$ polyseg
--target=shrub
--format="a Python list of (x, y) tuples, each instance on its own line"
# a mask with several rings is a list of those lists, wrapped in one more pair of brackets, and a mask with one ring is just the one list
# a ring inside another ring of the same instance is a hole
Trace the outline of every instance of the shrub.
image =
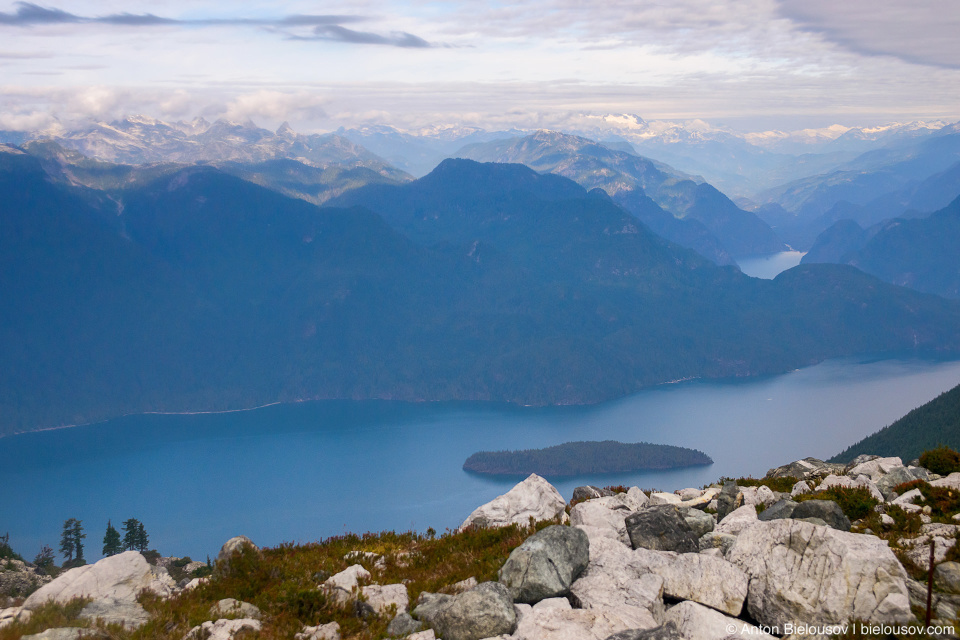
[(823, 500), (831, 500), (837, 503), (845, 515), (852, 521), (859, 520), (868, 516), (874, 512), (874, 507), (880, 503), (866, 488), (862, 487), (847, 488), (843, 487), (831, 487), (825, 490), (814, 493), (805, 494), (797, 497), (797, 501), (802, 501), (818, 499)]
[(721, 478), (720, 482), (722, 485), (725, 480), (732, 480), (740, 487), (752, 487), (765, 486), (776, 492), (790, 492), (799, 479), (795, 477), (777, 477), (775, 478), (764, 478), (760, 479), (750, 478), (739, 478), (735, 479), (727, 478)]
[(960, 471), (960, 453), (946, 446), (940, 446), (938, 448), (926, 451), (921, 454), (919, 460), (921, 466), (934, 473), (942, 475), (948, 475), (954, 472)]

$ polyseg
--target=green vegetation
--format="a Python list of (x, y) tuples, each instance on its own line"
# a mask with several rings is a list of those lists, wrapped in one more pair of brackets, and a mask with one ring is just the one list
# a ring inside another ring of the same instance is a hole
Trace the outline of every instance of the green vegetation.
[(85, 565), (85, 560), (83, 556), (83, 547), (82, 540), (86, 535), (83, 531), (81, 521), (74, 518), (70, 518), (64, 522), (60, 546), (60, 550), (65, 559), (63, 567), (73, 567)]
[(124, 522), (122, 526), (124, 533), (122, 547), (123, 551), (130, 550), (136, 550), (142, 553), (147, 551), (149, 543), (149, 539), (143, 524), (138, 520), (134, 518), (130, 518)]
[(852, 521), (859, 520), (868, 516), (873, 513), (874, 507), (880, 503), (870, 492), (867, 488), (861, 487), (832, 487), (815, 493), (802, 494), (794, 499), (799, 502), (810, 500), (831, 500), (837, 503), (845, 515)]
[(929, 402), (911, 411), (906, 415), (888, 426), (858, 442), (829, 460), (831, 462), (848, 462), (857, 456), (865, 453), (883, 456), (897, 456), (906, 461), (918, 458), (922, 452), (944, 446), (960, 449), (960, 384)]
[(614, 441), (577, 441), (545, 448), (514, 451), (478, 452), (470, 456), (463, 465), (463, 470), (492, 475), (526, 475), (533, 473), (544, 476), (571, 476), (595, 473), (607, 473), (654, 469), (666, 469), (713, 464), (712, 458), (699, 451), (681, 447), (643, 443), (622, 443)]
[[(64, 604), (50, 602), (37, 607), (26, 622), (18, 621), (0, 628), (0, 640), (19, 640), (22, 636), (35, 634), (47, 629), (63, 627), (90, 627), (90, 621), (79, 618), (80, 611), (91, 601), (88, 599), (78, 598)], [(121, 632), (113, 626), (112, 631)], [(122, 636), (129, 637), (129, 632)]]
[(108, 520), (108, 523), (103, 542), (102, 554), (107, 557), (118, 554), (123, 550), (119, 532), (112, 525), (111, 521)]
[(785, 477), (756, 479), (751, 477), (743, 477), (734, 479), (723, 477), (718, 481), (721, 485), (726, 481), (733, 480), (739, 487), (750, 487), (765, 486), (776, 492), (790, 492), (799, 479), (795, 477)]
[(6, 560), (13, 559), (23, 561), (23, 558), (12, 549), (9, 544), (9, 533), (7, 533), (0, 537), (0, 560)]
[(940, 446), (935, 449), (929, 450), (922, 453), (919, 458), (920, 465), (932, 472), (942, 475), (948, 475), (955, 472), (960, 471), (960, 453), (946, 446)]

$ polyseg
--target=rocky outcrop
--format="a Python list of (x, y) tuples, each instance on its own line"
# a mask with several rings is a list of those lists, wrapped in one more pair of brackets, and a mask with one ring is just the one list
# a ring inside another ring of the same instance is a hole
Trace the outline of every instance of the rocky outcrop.
[(828, 463), (812, 457), (808, 457), (768, 471), (765, 477), (770, 478), (792, 477), (801, 480), (826, 477), (831, 474), (840, 474), (845, 472), (845, 465), (834, 463)]
[(34, 566), (14, 558), (0, 560), (0, 600), (5, 596), (21, 597), (50, 582), (53, 578), (41, 572)]
[(559, 517), (566, 520), (566, 503), (559, 491), (543, 478), (532, 473), (528, 478), (514, 487), (510, 491), (479, 507), (471, 513), (461, 526), (461, 530), (469, 526), (490, 527), (500, 527), (512, 524), (528, 524), (531, 519), (535, 521), (550, 520)]
[(24, 609), (31, 610), (46, 602), (64, 603), (74, 598), (86, 597), (96, 600), (112, 600), (134, 603), (140, 591), (147, 590), (162, 596), (169, 596), (174, 590), (173, 580), (164, 572), (157, 572), (138, 551), (128, 551), (101, 560), (94, 564), (71, 569), (44, 586), (30, 596), (24, 603)]
[(587, 566), (589, 559), (589, 542), (586, 533), (574, 527), (555, 525), (546, 528), (530, 537), (512, 552), (499, 572), (499, 581), (507, 587), (514, 602), (533, 604), (541, 600), (569, 594), (570, 587)]
[(854, 619), (878, 622), (904, 622), (912, 619), (905, 582), (906, 574), (886, 543), (873, 536), (848, 533), (793, 520), (776, 520), (771, 522), (759, 522), (743, 530), (726, 557), (746, 573), (750, 580), (748, 594), (749, 611), (753, 618), (767, 625), (781, 625), (798, 622), (828, 624)]
[(698, 538), (684, 518), (679, 506), (667, 504), (646, 507), (626, 518), (625, 525), (633, 548), (643, 548), (655, 550), (685, 552), (698, 552)]

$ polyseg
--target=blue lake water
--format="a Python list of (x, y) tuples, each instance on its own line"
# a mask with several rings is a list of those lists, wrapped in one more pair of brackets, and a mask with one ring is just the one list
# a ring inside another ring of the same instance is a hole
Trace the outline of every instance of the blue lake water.
[(792, 251), (786, 251), (775, 253), (741, 258), (737, 260), (738, 265), (743, 273), (749, 276), (764, 279), (773, 279), (781, 272), (798, 265), (806, 252)]
[(714, 465), (681, 470), (572, 478), (550, 478), (567, 499), (579, 484), (625, 484), (666, 490), (708, 484), (721, 476), (762, 475), (770, 468), (804, 456), (828, 457), (960, 382), (960, 362), (836, 360), (780, 376), (738, 382), (694, 381), (657, 387), (614, 401), (590, 407), (527, 408), (497, 404), (328, 401), (276, 406), (229, 414), (129, 416), (100, 424), (0, 438), (0, 532), (9, 532), (12, 547), (30, 560), (44, 543), (57, 549), (62, 522), (71, 516), (82, 520), (88, 533), (86, 558), (98, 559), (107, 519), (117, 525), (132, 516), (144, 522), (153, 546), (163, 553), (203, 559), (215, 555), (224, 540), (241, 533), (268, 547), (284, 541), (307, 542), (350, 531), (453, 529), (477, 506), (506, 491), (517, 480), (489, 478), (465, 473), (460, 465), (474, 451), (542, 447), (575, 440), (645, 441), (698, 448), (714, 458)]

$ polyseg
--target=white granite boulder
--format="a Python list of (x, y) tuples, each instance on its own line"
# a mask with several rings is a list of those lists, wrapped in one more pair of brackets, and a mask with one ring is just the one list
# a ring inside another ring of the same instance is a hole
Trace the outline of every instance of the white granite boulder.
[(726, 534), (737, 535), (745, 528), (752, 525), (758, 521), (756, 509), (755, 505), (744, 505), (731, 512), (719, 522), (719, 523), (714, 529), (714, 533), (722, 533)]
[(666, 622), (672, 622), (685, 640), (720, 640), (731, 637), (748, 638), (755, 638), (759, 640), (775, 640), (774, 636), (765, 633), (758, 628), (742, 620), (727, 616), (710, 608), (691, 601), (684, 601), (667, 610), (665, 616)]
[(184, 640), (233, 640), (262, 631), (260, 620), (242, 619), (222, 619), (215, 621), (207, 621), (193, 628), (184, 636)]
[(861, 475), (867, 476), (871, 481), (875, 482), (895, 469), (904, 467), (902, 460), (898, 457), (879, 458), (878, 457), (853, 466), (846, 471), (846, 475), (855, 478)]
[(815, 492), (819, 493), (835, 487), (848, 488), (864, 488), (868, 490), (874, 498), (883, 503), (885, 499), (882, 493), (871, 478), (864, 474), (856, 476), (848, 475), (844, 476), (830, 475), (823, 479), (820, 485), (816, 488)]
[(362, 587), (361, 592), (366, 601), (378, 614), (383, 615), (393, 610), (398, 613), (405, 611), (409, 603), (409, 598), (406, 585), (401, 583), (386, 585), (370, 585)]
[(211, 607), (209, 614), (211, 618), (218, 619), (229, 617), (259, 619), (261, 618), (261, 612), (257, 606), (231, 598), (226, 598), (219, 601)]
[(138, 594), (143, 590), (151, 591), (161, 596), (169, 596), (175, 588), (173, 581), (165, 571), (156, 571), (138, 551), (128, 551), (123, 553), (105, 558), (93, 564), (75, 568), (64, 573), (29, 596), (23, 605), (24, 609), (31, 610), (44, 603), (52, 601), (62, 603), (78, 597), (86, 597), (96, 600), (117, 600), (135, 603)]
[(294, 640), (340, 640), (340, 625), (336, 622), (330, 622), (330, 623), (313, 626), (307, 626), (303, 627), (302, 631), (294, 635)]
[(566, 503), (559, 491), (543, 478), (532, 473), (528, 478), (515, 486), (511, 490), (474, 510), (462, 524), (461, 530), (470, 526), (489, 527), (500, 527), (515, 524), (528, 525), (531, 518), (535, 521), (548, 520), (559, 517), (564, 521), (568, 520), (565, 511)]
[(370, 579), (371, 575), (362, 565), (355, 564), (327, 579), (320, 587), (324, 591), (331, 595), (336, 601), (343, 603), (347, 602), (355, 598), (359, 590), (359, 580), (366, 580)]
[(742, 530), (726, 558), (749, 576), (748, 607), (753, 618), (764, 624), (782, 626), (788, 623), (838, 624), (853, 619), (885, 623), (912, 621), (904, 570), (885, 542), (873, 536), (849, 533), (796, 520), (785, 519), (757, 523)]
[(139, 628), (149, 621), (150, 615), (140, 604), (134, 601), (107, 598), (93, 601), (86, 605), (79, 614), (79, 618), (94, 621), (100, 620), (103, 624), (119, 624), (131, 630)]
[(722, 558), (692, 553), (681, 554), (643, 549), (638, 549), (634, 552), (629, 566), (644, 571), (663, 577), (663, 591), (665, 595), (677, 599), (694, 601), (734, 616), (740, 615), (747, 594), (748, 576), (736, 566)]
[(510, 636), (511, 640), (604, 640), (614, 633), (625, 630), (620, 619), (607, 610), (573, 609), (567, 600), (558, 598), (541, 601), (521, 616), (514, 633)]

